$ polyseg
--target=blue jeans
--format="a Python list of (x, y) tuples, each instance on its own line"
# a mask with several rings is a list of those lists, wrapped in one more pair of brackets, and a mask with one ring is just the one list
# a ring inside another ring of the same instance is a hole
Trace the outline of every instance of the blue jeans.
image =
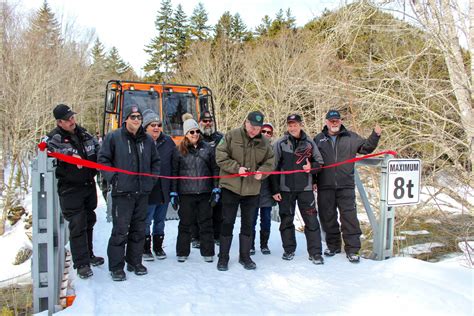
[(164, 235), (165, 222), (168, 205), (169, 203), (164, 204), (160, 204), (148, 205), (146, 223), (146, 227), (145, 234), (146, 236), (150, 235), (150, 227), (153, 220), (153, 224), (152, 235)]
[[(270, 231), (271, 223), (271, 217), (272, 207), (264, 207), (260, 208), (260, 230), (263, 231)], [(255, 215), (253, 221), (253, 233), (255, 237), (256, 231), (256, 227), (259, 211), (258, 207), (255, 212)]]

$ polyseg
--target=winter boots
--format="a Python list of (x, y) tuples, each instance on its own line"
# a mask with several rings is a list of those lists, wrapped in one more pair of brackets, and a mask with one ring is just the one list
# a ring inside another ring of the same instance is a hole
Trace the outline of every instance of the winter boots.
[(341, 249), (336, 249), (332, 250), (328, 248), (329, 249), (325, 249), (324, 254), (326, 256), (331, 257), (339, 253), (341, 253)]
[(133, 272), (137, 275), (139, 276), (141, 275), (145, 275), (147, 274), (147, 270), (145, 266), (144, 266), (140, 263), (139, 263), (135, 265), (127, 264), (127, 269), (129, 272)]
[(218, 257), (219, 257), (217, 265), (217, 269), (220, 271), (228, 271), (229, 253), (233, 236), (221, 236), (220, 238), (219, 253)]
[(167, 256), (162, 247), (163, 246), (164, 236), (165, 235), (154, 235), (153, 238), (153, 252), (154, 252), (156, 257), (158, 260), (162, 260), (166, 258)]
[(282, 256), (282, 259), (285, 260), (289, 261), (294, 259), (295, 253), (293, 252), (286, 252), (286, 250)]
[(239, 263), (243, 265), (245, 269), (249, 270), (253, 270), (257, 267), (250, 257), (250, 251), (252, 242), (252, 238), (253, 237), (240, 234), (239, 237), (240, 250)]
[(349, 261), (349, 262), (354, 263), (359, 263), (360, 261), (360, 256), (358, 254), (354, 253), (346, 253), (346, 256)]
[(270, 231), (260, 231), (260, 247), (262, 254), (267, 255), (272, 253), (268, 247), (268, 242), (270, 235)]
[(115, 271), (111, 271), (111, 276), (113, 281), (122, 281), (126, 280), (126, 276), (125, 272), (121, 269)]
[(309, 256), (309, 260), (313, 262), (313, 264), (320, 265), (324, 264), (324, 260), (322, 256), (319, 254), (315, 254), (317, 255), (311, 255)]
[(144, 261), (154, 261), (154, 257), (151, 251), (151, 237), (150, 235), (146, 235), (145, 238), (144, 249), (142, 257)]
[(90, 257), (90, 264), (93, 266), (99, 266), (103, 264), (104, 264), (104, 258), (102, 257), (98, 257), (93, 254)]
[(77, 274), (81, 279), (85, 279), (90, 277), (93, 275), (93, 271), (91, 270), (90, 265), (86, 264), (84, 265), (82, 265), (77, 268)]

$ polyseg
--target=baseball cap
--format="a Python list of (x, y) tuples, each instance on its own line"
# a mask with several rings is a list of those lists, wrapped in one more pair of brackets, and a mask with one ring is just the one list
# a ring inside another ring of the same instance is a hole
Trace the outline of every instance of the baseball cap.
[(340, 115), (339, 111), (335, 110), (329, 110), (326, 115), (326, 119), (341, 119), (341, 115)]
[(59, 119), (63, 120), (67, 120), (76, 113), (71, 110), (70, 107), (64, 104), (59, 104), (54, 108), (53, 113), (53, 114), (56, 120), (60, 120)]
[(248, 114), (247, 119), (250, 123), (253, 126), (257, 126), (261, 127), (263, 124), (264, 119), (264, 115), (259, 111), (253, 111)]
[(294, 121), (295, 122), (301, 123), (302, 121), (302, 119), (300, 115), (296, 114), (292, 114), (287, 117), (287, 123)]

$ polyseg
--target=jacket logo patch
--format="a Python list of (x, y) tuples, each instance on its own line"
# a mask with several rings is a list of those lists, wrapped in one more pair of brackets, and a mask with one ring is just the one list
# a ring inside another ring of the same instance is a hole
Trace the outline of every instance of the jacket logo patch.
[(312, 155), (312, 146), (308, 144), (307, 143), (306, 147), (301, 150), (296, 151), (295, 154), (298, 158), (296, 162), (296, 164), (299, 164), (303, 162), (306, 158), (310, 158)]

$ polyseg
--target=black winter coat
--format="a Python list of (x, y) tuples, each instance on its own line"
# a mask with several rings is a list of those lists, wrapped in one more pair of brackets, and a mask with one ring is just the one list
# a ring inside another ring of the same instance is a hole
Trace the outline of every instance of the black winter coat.
[[(141, 126), (136, 135), (129, 134), (125, 125), (120, 128), (106, 135), (99, 152), (98, 162), (105, 165), (135, 172), (158, 174), (160, 173), (160, 160), (153, 139), (145, 133)], [(157, 178), (143, 176), (128, 175), (123, 173), (106, 172), (102, 172), (104, 177), (108, 183), (112, 185), (112, 195), (122, 195), (132, 193), (150, 194)]]
[(217, 131), (216, 131), (210, 135), (207, 135), (203, 133), (201, 133), (204, 142), (208, 143), (214, 149), (223, 137), (224, 135), (221, 133)]
[[(177, 155), (176, 150), (176, 146), (173, 140), (167, 135), (161, 133), (155, 143), (160, 159), (160, 175), (167, 176), (172, 176), (172, 162), (174, 158)], [(148, 203), (149, 205), (160, 204), (164, 204), (169, 203), (170, 199), (169, 193), (171, 192), (171, 179), (159, 178), (158, 179), (150, 194)]]
[[(74, 154), (78, 155), (83, 159), (96, 162), (99, 149), (99, 145), (95, 138), (79, 125), (77, 125), (73, 135), (59, 127), (54, 128), (47, 136), (45, 140), (47, 143), (49, 152), (50, 151), (72, 156)], [(94, 182), (94, 178), (97, 173), (96, 169), (88, 168), (82, 168), (80, 169), (75, 165), (60, 161), (58, 161), (56, 172), (59, 188), (64, 187), (77, 185), (81, 185)]]
[[(187, 155), (182, 155), (177, 149), (177, 157), (173, 161), (172, 168), (173, 166), (172, 175), (175, 176), (215, 176), (219, 175), (219, 169), (216, 163), (215, 156), (215, 150), (204, 141), (200, 140), (197, 145), (197, 147), (191, 146), (188, 149), (189, 151)], [(218, 186), (218, 179), (208, 179), (196, 180), (192, 179), (188, 180), (184, 179), (172, 180), (172, 187), (174, 192), (178, 192), (180, 194), (193, 194), (210, 193), (214, 188)]]
[[(357, 153), (362, 154), (368, 154), (374, 151), (378, 144), (380, 137), (373, 131), (367, 140), (354, 132), (347, 130), (342, 124), (340, 132), (337, 136), (334, 148), (333, 143), (326, 126), (314, 139), (323, 157), (326, 166), (335, 163), (344, 161), (355, 157)], [(332, 168), (323, 169), (317, 176), (317, 180), (318, 190), (328, 189), (351, 188), (355, 188), (354, 179), (354, 163), (348, 163)]]
[[(307, 164), (307, 159), (309, 160), (312, 169), (318, 168), (325, 163), (315, 143), (308, 137), (304, 131), (301, 131), (301, 137), (296, 139), (288, 133), (276, 141), (274, 145), (275, 162), (276, 166), (275, 171), (303, 170), (303, 166)], [(306, 173), (299, 173), (276, 175), (271, 175), (272, 190), (273, 194), (281, 192), (293, 192), (312, 191), (313, 175), (320, 171), (319, 169)]]

